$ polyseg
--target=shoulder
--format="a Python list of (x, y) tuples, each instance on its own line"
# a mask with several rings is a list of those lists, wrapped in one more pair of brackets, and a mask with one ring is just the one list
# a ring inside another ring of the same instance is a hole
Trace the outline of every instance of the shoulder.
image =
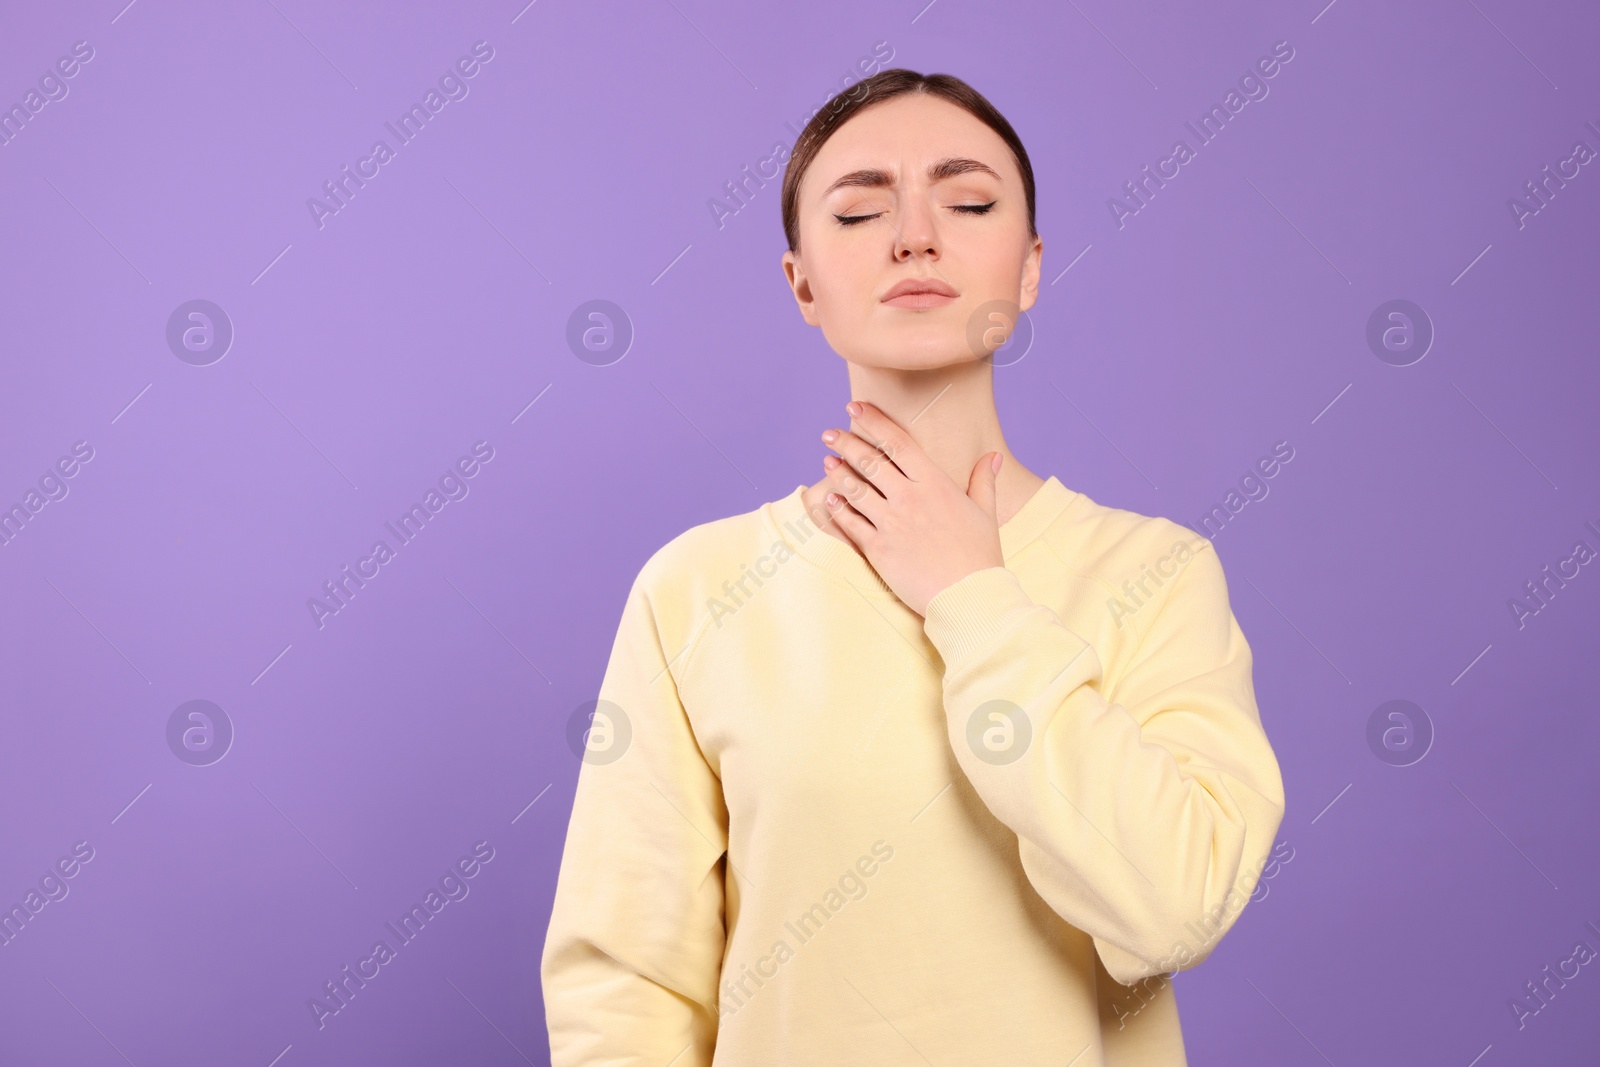
[(1157, 609), (1181, 589), (1186, 598), (1227, 602), (1226, 582), (1214, 543), (1194, 530), (1169, 518), (1106, 505), (1080, 492), (1042, 535), (1064, 567), (1101, 581), (1114, 597), (1126, 599), (1130, 604)]
[(1069, 549), (1082, 568), (1107, 579), (1166, 555), (1192, 556), (1213, 549), (1209, 540), (1188, 527), (1163, 516), (1146, 514), (1101, 503), (1078, 491), (1074, 498), (1047, 528), (1043, 536), (1056, 550)]
[(668, 540), (650, 555), (638, 572), (628, 598), (645, 600), (665, 644), (681, 649), (692, 645), (715, 616), (712, 603), (728, 596), (727, 588), (740, 582), (763, 555), (772, 551), (772, 536), (763, 517), (764, 504), (750, 510), (694, 525)]
[(637, 582), (655, 592), (666, 594), (681, 594), (714, 579), (716, 584), (738, 576), (739, 570), (754, 558), (752, 554), (767, 550), (768, 532), (761, 505), (750, 510), (694, 525), (673, 537), (653, 552), (640, 569)]

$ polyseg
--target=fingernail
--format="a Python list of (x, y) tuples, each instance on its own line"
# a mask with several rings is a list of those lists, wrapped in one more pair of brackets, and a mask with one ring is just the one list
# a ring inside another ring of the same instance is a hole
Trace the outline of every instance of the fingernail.
[(846, 404), (846, 411), (853, 417), (858, 417), (862, 412), (862, 407), (860, 403), (853, 401)]
[(836, 430), (831, 429), (822, 433), (821, 438), (824, 443), (832, 444), (839, 434)]

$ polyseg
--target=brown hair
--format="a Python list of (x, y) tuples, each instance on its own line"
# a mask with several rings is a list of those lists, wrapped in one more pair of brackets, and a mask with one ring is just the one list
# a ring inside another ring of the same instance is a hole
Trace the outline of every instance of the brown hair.
[(791, 149), (781, 190), (782, 223), (790, 251), (799, 251), (797, 204), (800, 183), (822, 145), (852, 116), (869, 106), (906, 93), (932, 94), (963, 108), (995, 131), (1009, 146), (1020, 171), (1025, 193), (1030, 238), (1038, 236), (1035, 221), (1035, 183), (1029, 157), (1013, 127), (985, 97), (960, 78), (942, 73), (926, 75), (904, 68), (891, 68), (878, 72), (834, 97), (813, 115)]

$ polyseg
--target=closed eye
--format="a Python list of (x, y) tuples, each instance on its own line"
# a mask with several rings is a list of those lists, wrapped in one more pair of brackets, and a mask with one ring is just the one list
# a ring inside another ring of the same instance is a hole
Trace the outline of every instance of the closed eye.
[[(987, 213), (998, 203), (992, 201), (987, 204), (979, 205), (953, 205), (953, 210), (973, 215), (982, 215)], [(853, 225), (879, 217), (883, 212), (865, 215), (849, 216), (835, 215), (836, 220), (843, 226)]]

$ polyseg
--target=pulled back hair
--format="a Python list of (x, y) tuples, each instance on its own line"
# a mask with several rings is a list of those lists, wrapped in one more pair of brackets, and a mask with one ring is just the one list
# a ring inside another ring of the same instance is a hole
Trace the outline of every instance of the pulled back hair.
[(1030, 239), (1037, 236), (1035, 221), (1035, 180), (1028, 155), (1010, 122), (981, 94), (960, 78), (942, 73), (926, 75), (904, 68), (890, 68), (879, 72), (835, 96), (812, 116), (791, 150), (781, 190), (782, 221), (789, 251), (799, 251), (798, 194), (801, 181), (824, 143), (852, 116), (870, 106), (910, 92), (938, 96), (960, 107), (994, 130), (1010, 148), (1019, 169), (1025, 193)]

